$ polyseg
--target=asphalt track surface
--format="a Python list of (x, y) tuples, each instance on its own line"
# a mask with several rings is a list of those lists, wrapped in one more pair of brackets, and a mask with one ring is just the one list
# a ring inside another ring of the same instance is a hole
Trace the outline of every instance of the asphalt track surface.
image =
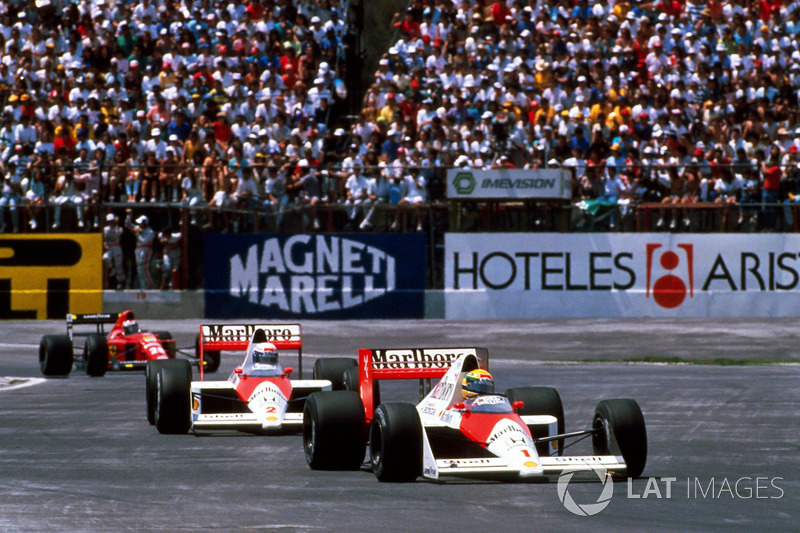
[[(689, 358), (800, 359), (797, 321), (595, 320), (459, 322), (415, 321), (303, 322), (306, 378), (316, 356), (355, 356), (357, 347), (489, 346), (491, 368), (499, 388), (532, 385), (556, 386), (563, 399), (568, 432), (586, 427), (598, 399), (632, 396), (640, 403), (647, 422), (649, 453), (643, 479), (614, 482), (612, 499), (598, 515), (583, 517), (572, 514), (560, 503), (556, 484), (439, 483), (381, 484), (368, 472), (316, 472), (306, 467), (299, 434), (269, 437), (232, 433), (209, 436), (162, 436), (145, 421), (144, 375), (129, 373), (90, 378), (76, 371), (68, 379), (52, 379), (21, 388), (0, 388), (0, 531), (356, 531), (548, 531), (797, 531), (800, 523), (800, 368), (797, 364), (733, 366), (634, 364), (619, 362), (569, 364), (586, 359), (622, 359), (646, 355)], [(1, 322), (0, 376), (38, 377), (37, 348), (41, 334), (63, 332), (63, 322)], [(200, 321), (180, 320), (151, 324), (142, 318), (143, 327), (171, 330), (181, 346), (189, 346)], [(579, 504), (596, 503), (602, 489), (599, 483), (569, 483), (569, 495)], [(212, 379), (224, 379), (241, 356), (225, 352), (220, 372)], [(574, 446), (574, 453), (591, 453), (587, 440)], [(393, 391), (404, 399), (413, 400), (414, 389)]]

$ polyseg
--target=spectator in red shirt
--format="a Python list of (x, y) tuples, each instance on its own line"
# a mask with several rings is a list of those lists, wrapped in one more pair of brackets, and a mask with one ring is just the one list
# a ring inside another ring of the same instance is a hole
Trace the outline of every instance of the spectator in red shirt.
[[(762, 200), (764, 204), (777, 204), (780, 200), (780, 189), (783, 176), (780, 159), (780, 150), (776, 144), (772, 144), (770, 148), (770, 154), (767, 160), (762, 163), (763, 187)], [(769, 231), (774, 231), (776, 222), (776, 213), (777, 207), (774, 205), (765, 205), (761, 208), (765, 211), (763, 219), (763, 227)]]
[(505, 1), (496, 0), (491, 8), (491, 15), (492, 15), (494, 24), (499, 27), (503, 26), (506, 22), (506, 17), (511, 15), (511, 12), (507, 5)]
[(58, 135), (54, 141), (53, 146), (55, 154), (60, 155), (66, 155), (69, 159), (73, 159), (75, 155), (75, 146), (76, 142), (71, 133), (71, 129), (65, 125), (60, 127)]
[(395, 13), (393, 24), (404, 36), (404, 38), (411, 39), (416, 39), (420, 37), (420, 23), (414, 19), (413, 11), (407, 10), (403, 16), (403, 20), (400, 20), (400, 13)]
[(214, 121), (212, 125), (214, 133), (214, 139), (226, 152), (233, 135), (231, 125), (230, 125), (224, 112), (219, 112), (217, 115), (217, 120)]

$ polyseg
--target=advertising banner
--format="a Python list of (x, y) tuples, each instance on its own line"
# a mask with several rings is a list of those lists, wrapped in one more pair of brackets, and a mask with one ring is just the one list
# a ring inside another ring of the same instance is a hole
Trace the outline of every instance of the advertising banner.
[(0, 239), (0, 319), (64, 319), (68, 313), (97, 313), (102, 311), (103, 299), (102, 234), (69, 234), (3, 235)]
[(593, 317), (800, 317), (800, 234), (599, 234), (450, 234), (445, 238), (445, 316), (449, 319)]
[(424, 316), (424, 294), (426, 279), (426, 240), (423, 234), (293, 234), (210, 235), (205, 235), (205, 282), (206, 318), (217, 318), (418, 318)]
[(475, 200), (488, 199), (503, 199), (507, 200), (518, 199), (571, 199), (572, 194), (571, 175), (570, 171), (562, 169), (540, 169), (534, 170), (512, 169), (500, 169), (478, 170), (455, 168), (448, 170), (447, 179), (447, 194), (449, 199)]

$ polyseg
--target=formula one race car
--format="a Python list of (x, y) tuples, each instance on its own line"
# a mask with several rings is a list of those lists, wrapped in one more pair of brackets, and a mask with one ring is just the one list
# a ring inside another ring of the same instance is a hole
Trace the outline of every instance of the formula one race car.
[[(200, 333), (200, 360), (208, 351), (245, 350), (245, 356), (241, 365), (236, 367), (227, 381), (202, 381), (202, 369), (200, 381), (191, 381), (191, 370), (185, 361), (153, 361), (147, 367), (146, 393), (148, 421), (162, 433), (182, 433), (201, 430), (235, 430), (261, 433), (299, 431), (302, 425), (304, 404), (309, 394), (319, 391), (330, 391), (333, 385), (330, 379), (302, 380), (302, 347), (301, 328), (299, 324), (227, 325), (202, 325)], [(336, 388), (342, 388), (341, 376), (345, 366), (354, 367), (356, 363), (353, 359), (329, 358), (315, 363), (315, 377), (320, 367), (337, 382)], [(289, 380), (295, 369), (282, 366), (278, 362), (278, 351), (297, 350), (299, 379)]]
[[(171, 359), (175, 358), (178, 350), (171, 334), (166, 331), (149, 332), (141, 330), (132, 311), (127, 310), (117, 314), (69, 314), (66, 318), (67, 335), (44, 335), (40, 341), (39, 356), (40, 367), (43, 374), (48, 377), (65, 376), (70, 373), (74, 363), (77, 368), (83, 368), (88, 375), (99, 377), (104, 375), (107, 370), (144, 370), (149, 361)], [(83, 357), (74, 361), (74, 345), (75, 337), (86, 337), (83, 348)], [(212, 369), (219, 364), (218, 354), (213, 354), (206, 362), (207, 369)], [(75, 332), (75, 326), (90, 325), (96, 326), (93, 332)], [(105, 325), (113, 325), (107, 334), (104, 330)]]
[[(565, 434), (563, 408), (557, 390), (546, 387), (526, 387), (507, 390), (505, 394), (494, 394), (494, 384), (488, 371), (488, 351), (478, 348), (459, 349), (359, 350), (358, 390), (329, 391), (312, 394), (306, 402), (303, 425), (303, 438), (306, 460), (312, 469), (354, 470), (361, 468), (368, 445), (367, 463), (380, 481), (409, 482), (420, 476), (431, 479), (450, 477), (515, 481), (545, 481), (566, 472), (638, 477), (646, 463), (647, 442), (644, 418), (637, 403), (630, 399), (605, 400), (598, 404), (590, 428)], [(405, 403), (376, 403), (375, 398), (377, 380), (420, 379), (421, 402), (417, 405)], [(562, 456), (565, 438), (592, 437), (594, 456)], [(442, 378), (431, 390), (430, 383), (433, 378)]]

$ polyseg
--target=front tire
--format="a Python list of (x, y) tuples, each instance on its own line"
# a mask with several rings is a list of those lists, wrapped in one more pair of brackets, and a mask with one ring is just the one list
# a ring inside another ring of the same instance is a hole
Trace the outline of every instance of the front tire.
[(147, 420), (150, 425), (155, 425), (155, 410), (158, 372), (163, 368), (172, 366), (183, 369), (183, 371), (188, 372), (187, 378), (191, 383), (192, 375), (191, 365), (185, 365), (185, 360), (157, 360), (148, 362), (146, 366), (146, 373), (145, 377), (146, 385), (146, 400)]
[(303, 444), (306, 461), (313, 470), (356, 470), (360, 468), (364, 458), (366, 447), (366, 426), (363, 403), (357, 392), (349, 391), (322, 391), (311, 394), (305, 403), (303, 415)]
[(600, 401), (597, 405), (592, 424), (593, 429), (598, 430), (592, 437), (594, 454), (599, 455), (622, 455), (627, 467), (626, 477), (639, 477), (645, 467), (647, 454), (647, 441), (645, 421), (638, 403), (632, 399), (613, 399)]
[[(507, 390), (505, 394), (510, 402), (521, 401), (525, 404), (518, 414), (522, 416), (549, 415), (557, 418), (557, 433), (562, 435), (565, 431), (565, 420), (563, 406), (560, 396), (556, 389), (549, 387), (520, 387)], [(536, 443), (537, 452), (541, 456), (550, 456), (552, 450), (550, 442)], [(563, 455), (564, 440), (557, 440), (557, 456)], [(543, 436), (541, 435), (533, 435), (534, 429), (529, 426), (534, 438)]]
[(346, 390), (345, 384), (344, 373), (348, 368), (357, 367), (357, 361), (352, 358), (326, 358), (322, 359), (317, 359), (314, 364), (312, 375), (313, 379), (324, 380), (330, 381), (332, 385), (332, 390)]
[(86, 340), (84, 350), (84, 366), (86, 374), (92, 377), (100, 377), (104, 376), (108, 367), (108, 347), (106, 337), (101, 335), (91, 335)]
[(160, 434), (184, 434), (191, 428), (190, 382), (191, 369), (189, 362), (183, 359), (173, 360), (175, 364), (162, 367), (158, 372), (156, 378), (156, 402), (154, 408), (154, 423)]
[(73, 345), (68, 335), (45, 335), (40, 339), (39, 354), (39, 363), (42, 374), (47, 377), (65, 377), (69, 375), (73, 365)]
[(414, 405), (406, 403), (388, 403), (379, 405), (375, 412), (370, 428), (370, 457), (373, 471), (380, 482), (412, 482), (422, 474), (423, 450), (423, 430), (418, 413)]

